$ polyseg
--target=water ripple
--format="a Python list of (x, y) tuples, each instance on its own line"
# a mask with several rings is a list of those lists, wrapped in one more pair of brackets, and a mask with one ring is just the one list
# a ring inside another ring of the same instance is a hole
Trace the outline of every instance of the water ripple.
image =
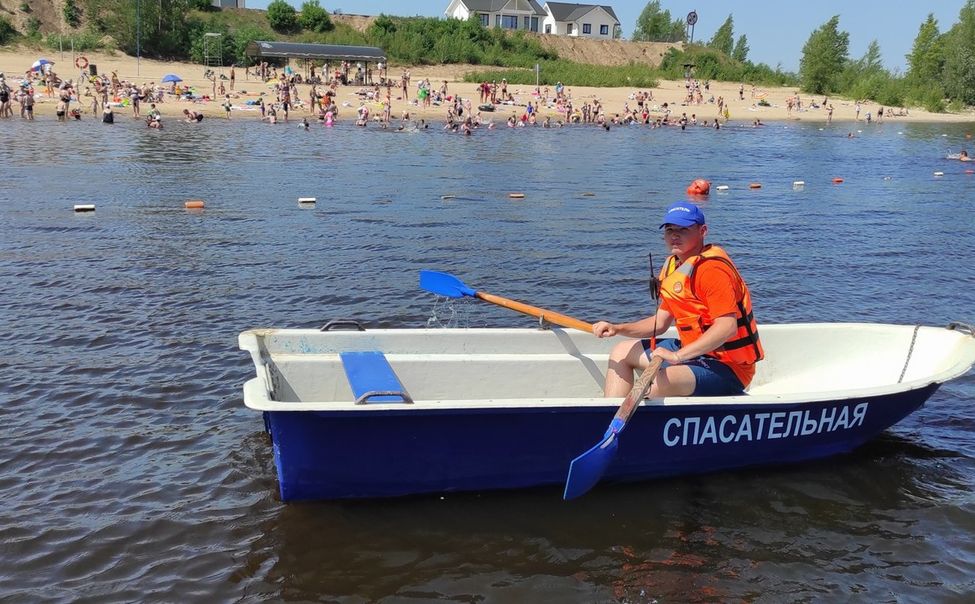
[[(975, 546), (960, 537), (975, 530), (975, 446), (971, 441), (975, 374), (947, 384), (917, 413), (855, 454), (796, 467), (605, 487), (568, 506), (555, 489), (410, 498), (399, 501), (280, 504), (271, 449), (259, 415), (242, 407), (240, 387), (254, 369), (236, 347), (236, 333), (255, 326), (318, 327), (331, 318), (355, 316), (371, 327), (425, 326), (437, 302), (416, 287), (418, 269), (452, 271), (477, 288), (592, 319), (628, 320), (647, 314), (648, 250), (658, 269), (664, 259), (657, 217), (697, 177), (731, 188), (702, 202), (714, 240), (726, 245), (749, 280), (760, 321), (884, 321), (935, 324), (975, 320), (966, 292), (975, 288), (975, 214), (969, 211), (975, 179), (950, 178), (957, 165), (944, 161), (944, 132), (961, 145), (963, 128), (928, 125), (879, 126), (850, 142), (841, 128), (799, 126), (688, 131), (633, 129), (496, 130), (467, 139), (432, 130), (405, 136), (346, 128), (310, 132), (240, 122), (181, 124), (148, 133), (135, 119), (108, 129), (99, 124), (8, 123), (4, 180), (10, 195), (0, 227), (0, 317), (0, 396), (6, 446), (0, 450), (0, 535), (7, 563), (0, 570), (0, 598), (16, 601), (431, 601), (634, 602), (963, 600), (974, 592)], [(452, 307), (467, 325), (532, 325), (532, 319), (465, 299)], [(79, 159), (36, 153), (36, 144), (53, 141), (86, 151)], [(95, 214), (74, 215), (73, 203), (96, 203)], [(205, 199), (206, 209), (187, 213), (184, 200)], [(298, 208), (297, 197), (317, 196), (315, 209)], [(952, 269), (945, 270), (944, 241), (952, 241)], [(863, 157), (884, 157), (880, 171)]]

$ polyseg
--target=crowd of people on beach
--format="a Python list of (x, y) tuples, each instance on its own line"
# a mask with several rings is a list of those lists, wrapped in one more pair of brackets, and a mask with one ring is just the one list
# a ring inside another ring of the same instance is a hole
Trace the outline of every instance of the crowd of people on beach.
[[(59, 121), (80, 120), (85, 109), (82, 98), (91, 98), (88, 108), (93, 116), (102, 111), (102, 122), (114, 124), (114, 108), (130, 106), (133, 118), (142, 118), (141, 105), (147, 101), (152, 107), (145, 117), (148, 128), (161, 128), (161, 115), (154, 103), (163, 101), (163, 91), (151, 82), (140, 85), (120, 80), (114, 71), (110, 77), (84, 73), (78, 84), (72, 79), (64, 79), (58, 76), (49, 63), (45, 63), (40, 69), (32, 69), (11, 86), (7, 81), (5, 74), (0, 74), (0, 117), (8, 118), (13, 116), (12, 103), (17, 102), (20, 107), (20, 116), (27, 121), (34, 121), (34, 108), (40, 95), (56, 101), (55, 115)], [(78, 86), (83, 84), (83, 93)]]
[[(191, 107), (180, 108), (184, 122), (198, 124), (204, 119), (203, 107), (219, 102), (226, 120), (242, 110), (255, 110), (265, 124), (288, 122), (296, 110), (301, 116), (301, 126), (307, 128), (315, 121), (325, 127), (336, 126), (341, 107), (353, 114), (355, 126), (363, 128), (375, 123), (381, 129), (410, 130), (430, 128), (417, 114), (439, 107), (444, 111), (443, 130), (471, 134), (480, 128), (493, 129), (496, 115), (500, 123), (511, 128), (539, 127), (556, 128), (571, 125), (592, 125), (606, 129), (616, 126), (643, 125), (652, 128), (669, 127), (722, 129), (731, 119), (730, 109), (724, 97), (711, 94), (709, 81), (685, 77), (685, 95), (681, 103), (657, 102), (652, 90), (633, 90), (621, 109), (608, 111), (599, 98), (573, 99), (572, 91), (559, 81), (552, 88), (539, 86), (525, 90), (512, 88), (506, 80), (483, 81), (476, 86), (477, 104), (455, 92), (445, 79), (437, 87), (427, 77), (414, 84), (408, 69), (397, 78), (389, 77), (387, 64), (379, 63), (374, 71), (370, 66), (343, 61), (334, 65), (310, 65), (303, 76), (288, 65), (280, 69), (265, 62), (245, 69), (245, 78), (254, 77), (270, 90), (248, 100), (246, 91), (237, 91), (236, 66), (231, 65), (228, 76), (207, 69), (204, 76), (210, 83), (210, 90), (202, 93), (178, 80), (167, 85), (150, 82), (137, 83), (120, 79), (115, 71), (109, 76), (83, 72), (78, 84), (58, 77), (50, 63), (31, 70), (11, 86), (0, 73), (0, 118), (13, 117), (12, 103), (19, 103), (21, 117), (32, 121), (39, 93), (56, 102), (57, 120), (80, 120), (87, 104), (93, 116), (101, 113), (103, 123), (115, 123), (115, 110), (127, 108), (133, 118), (144, 119), (147, 128), (162, 129), (164, 117), (156, 104), (191, 102)], [(786, 99), (787, 114), (812, 110), (823, 110), (827, 123), (831, 122), (834, 109), (828, 98), (804, 106), (798, 93)], [(879, 106), (876, 113), (877, 123), (890, 116), (908, 115), (906, 107), (897, 112)], [(752, 110), (759, 110), (768, 95), (751, 86)], [(700, 116), (709, 105), (715, 107), (713, 118)], [(338, 103), (340, 93), (359, 100)], [(298, 86), (307, 86), (307, 102), (301, 97)], [(738, 88), (739, 100), (745, 100), (745, 83)], [(394, 119), (394, 102), (405, 107)], [(856, 101), (856, 120), (860, 119), (862, 101)], [(761, 119), (751, 119), (751, 127), (763, 126)], [(863, 119), (869, 124), (875, 118), (867, 111)], [(510, 109), (511, 113), (501, 119), (500, 113)], [(148, 103), (150, 109), (143, 116), (143, 106)]]

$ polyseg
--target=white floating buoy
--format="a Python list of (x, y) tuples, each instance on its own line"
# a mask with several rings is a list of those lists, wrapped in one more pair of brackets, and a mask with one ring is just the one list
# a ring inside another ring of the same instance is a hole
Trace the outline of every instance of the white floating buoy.
[(804, 187), (805, 183), (805, 182), (801, 180), (798, 180), (793, 182), (793, 187), (796, 188), (800, 188)]
[(944, 172), (940, 171), (933, 172), (935, 177), (940, 177), (944, 175)]
[(718, 185), (716, 188), (717, 191), (727, 191), (729, 188), (729, 186), (727, 185)]
[(95, 205), (91, 204), (77, 204), (73, 206), (74, 212), (95, 212)]
[(301, 204), (315, 204), (316, 202), (317, 201), (315, 197), (299, 197), (298, 199), (298, 203)]
[(442, 200), (446, 200), (455, 199), (456, 197), (456, 195), (442, 195), (441, 198)]

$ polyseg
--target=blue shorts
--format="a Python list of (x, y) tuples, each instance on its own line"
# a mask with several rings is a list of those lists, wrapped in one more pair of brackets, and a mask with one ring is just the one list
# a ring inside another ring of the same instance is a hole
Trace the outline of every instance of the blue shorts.
[[(700, 356), (683, 362), (692, 372), (695, 378), (695, 388), (691, 396), (729, 396), (740, 395), (744, 393), (744, 387), (730, 367), (714, 358), (707, 356)], [(680, 341), (676, 339), (662, 339), (657, 341), (657, 346), (672, 351), (678, 351), (681, 347)], [(650, 339), (642, 339), (641, 343), (648, 358), (652, 355)]]

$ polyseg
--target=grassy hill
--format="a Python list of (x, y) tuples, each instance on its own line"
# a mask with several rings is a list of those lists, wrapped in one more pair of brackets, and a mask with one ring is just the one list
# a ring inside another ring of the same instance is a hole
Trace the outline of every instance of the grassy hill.
[[(245, 48), (253, 40), (276, 40), (318, 43), (378, 46), (385, 50), (392, 65), (446, 64), (477, 65), (507, 68), (509, 82), (534, 82), (534, 65), (542, 64), (542, 84), (554, 84), (557, 79), (569, 85), (652, 87), (659, 78), (683, 78), (683, 63), (698, 61), (700, 78), (780, 84), (789, 76), (736, 61), (682, 45), (564, 37), (481, 27), (477, 22), (435, 18), (346, 15), (331, 15), (331, 27), (323, 31), (307, 30), (296, 23), (287, 31), (273, 30), (266, 11), (250, 9), (213, 9), (203, 0), (143, 0), (141, 4), (141, 37), (137, 46), (143, 57), (203, 62), (204, 33), (221, 33), (223, 65), (247, 63)], [(75, 51), (120, 50), (134, 56), (137, 50), (135, 1), (129, 0), (0, 0), (0, 16), (7, 16), (28, 42), (56, 50), (60, 43), (73, 44)], [(74, 6), (75, 26), (69, 25), (66, 9)], [(198, 10), (187, 10), (186, 6), (199, 6)]]
[(0, 0), (0, 17), (5, 18), (19, 33), (26, 33), (36, 31), (42, 34), (62, 31), (61, 30), (64, 25), (63, 16), (63, 0)]

